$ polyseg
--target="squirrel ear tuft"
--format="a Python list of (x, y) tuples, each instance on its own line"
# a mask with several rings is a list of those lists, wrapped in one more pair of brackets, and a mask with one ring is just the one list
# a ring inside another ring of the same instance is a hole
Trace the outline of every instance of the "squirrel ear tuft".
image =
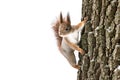
[(69, 24), (71, 24), (70, 16), (68, 12), (67, 14), (67, 18), (66, 22)]
[(62, 12), (60, 12), (60, 23), (63, 23), (63, 19)]

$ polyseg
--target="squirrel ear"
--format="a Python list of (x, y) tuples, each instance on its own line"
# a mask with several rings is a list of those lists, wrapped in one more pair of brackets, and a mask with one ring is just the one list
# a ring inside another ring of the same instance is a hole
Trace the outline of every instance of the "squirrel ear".
[(60, 11), (60, 23), (63, 23), (62, 11), (61, 13)]
[(67, 18), (66, 22), (69, 24), (71, 24), (70, 16), (68, 12), (67, 14)]

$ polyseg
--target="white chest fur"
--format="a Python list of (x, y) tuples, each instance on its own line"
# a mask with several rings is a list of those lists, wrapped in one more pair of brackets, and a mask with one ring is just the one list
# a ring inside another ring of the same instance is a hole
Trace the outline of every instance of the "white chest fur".
[(78, 40), (79, 36), (79, 33), (76, 31), (72, 33), (67, 36), (68, 40), (73, 43), (75, 43), (75, 44), (79, 42), (79, 38)]

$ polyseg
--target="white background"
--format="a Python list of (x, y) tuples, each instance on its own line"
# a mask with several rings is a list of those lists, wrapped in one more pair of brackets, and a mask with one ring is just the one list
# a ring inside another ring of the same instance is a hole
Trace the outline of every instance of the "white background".
[(81, 0), (0, 0), (0, 80), (76, 80), (77, 78), (77, 70), (71, 67), (67, 61), (61, 54), (58, 50), (56, 45), (56, 41), (53, 32), (51, 28), (51, 24), (57, 19), (55, 18), (59, 16), (59, 13), (61, 10), (66, 17), (67, 12), (71, 12), (70, 13), (72, 24), (75, 24), (79, 22), (81, 17)]

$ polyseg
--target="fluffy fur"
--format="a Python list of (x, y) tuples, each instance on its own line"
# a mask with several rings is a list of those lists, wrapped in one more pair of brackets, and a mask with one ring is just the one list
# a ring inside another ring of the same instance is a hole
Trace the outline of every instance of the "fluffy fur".
[(78, 32), (82, 32), (80, 31), (82, 30), (85, 23), (86, 23), (87, 19), (83, 19), (85, 20), (81, 22), (77, 25), (73, 26), (72, 27), (69, 14), (68, 13), (66, 19), (67, 20), (63, 19), (62, 14), (61, 12), (60, 15), (59, 20), (56, 21), (53, 27), (53, 28), (55, 35), (55, 36), (57, 40), (57, 44), (60, 51), (63, 55), (68, 61), (71, 65), (73, 67), (77, 69), (81, 68), (80, 67), (77, 63), (76, 65), (76, 59), (74, 54), (74, 50), (76, 50), (80, 52), (82, 54), (84, 54), (85, 53), (83, 49), (82, 49), (76, 44), (79, 42), (78, 39)]

